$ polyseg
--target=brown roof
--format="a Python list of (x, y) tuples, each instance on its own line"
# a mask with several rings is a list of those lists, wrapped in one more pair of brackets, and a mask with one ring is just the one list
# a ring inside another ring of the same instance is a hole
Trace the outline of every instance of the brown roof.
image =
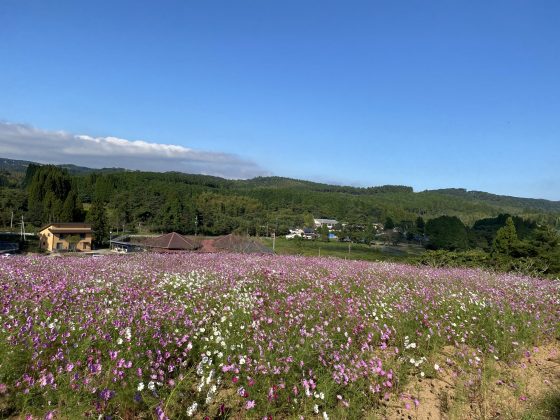
[(197, 248), (197, 244), (193, 242), (181, 235), (175, 232), (173, 232), (154, 238), (150, 238), (145, 241), (146, 245), (151, 247), (164, 249), (175, 250), (193, 250)]
[(82, 223), (52, 223), (42, 227), (39, 231), (44, 231), (42, 230), (48, 229), (53, 233), (88, 233), (92, 231), (92, 228), (90, 224)]
[(50, 228), (49, 231), (53, 233), (91, 233), (92, 231), (93, 230), (89, 227), (85, 228)]

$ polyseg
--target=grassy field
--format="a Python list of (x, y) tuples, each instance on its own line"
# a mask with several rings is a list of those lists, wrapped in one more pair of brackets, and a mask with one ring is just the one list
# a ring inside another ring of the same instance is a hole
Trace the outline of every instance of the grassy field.
[[(420, 246), (412, 244), (399, 244), (398, 246), (370, 245), (354, 243), (349, 243), (334, 241), (325, 242), (321, 241), (299, 240), (289, 240), (282, 237), (276, 239), (275, 247), (276, 255), (327, 256), (346, 259), (372, 261), (386, 260), (398, 262), (405, 262), (424, 253), (424, 248)], [(272, 238), (261, 238), (261, 241), (267, 246), (272, 248)]]

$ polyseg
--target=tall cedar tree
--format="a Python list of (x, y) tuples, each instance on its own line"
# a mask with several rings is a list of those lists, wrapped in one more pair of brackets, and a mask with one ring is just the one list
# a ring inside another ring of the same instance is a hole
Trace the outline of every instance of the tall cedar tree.
[(106, 212), (104, 204), (101, 200), (95, 200), (92, 204), (90, 209), (87, 215), (87, 221), (92, 224), (92, 229), (94, 233), (94, 245), (97, 247), (103, 246), (101, 245), (108, 240), (108, 225)]

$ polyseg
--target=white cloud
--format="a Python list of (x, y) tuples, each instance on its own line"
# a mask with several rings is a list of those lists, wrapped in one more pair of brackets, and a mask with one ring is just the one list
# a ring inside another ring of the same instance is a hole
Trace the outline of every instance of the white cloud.
[(115, 137), (94, 137), (86, 135), (77, 135), (61, 131), (49, 131), (22, 124), (0, 122), (0, 157), (33, 161), (44, 163), (64, 164), (68, 163), (96, 168), (115, 167), (151, 171), (175, 171), (213, 175), (228, 178), (248, 178), (269, 174), (255, 163), (232, 154), (195, 150), (183, 146), (154, 143), (141, 140), (128, 140)]

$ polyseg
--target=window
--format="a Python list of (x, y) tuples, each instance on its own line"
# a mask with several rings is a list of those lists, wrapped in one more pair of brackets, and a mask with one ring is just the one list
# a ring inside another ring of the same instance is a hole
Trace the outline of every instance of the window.
[(85, 233), (81, 233), (80, 235), (80, 239), (83, 239), (81, 240), (85, 239)]

